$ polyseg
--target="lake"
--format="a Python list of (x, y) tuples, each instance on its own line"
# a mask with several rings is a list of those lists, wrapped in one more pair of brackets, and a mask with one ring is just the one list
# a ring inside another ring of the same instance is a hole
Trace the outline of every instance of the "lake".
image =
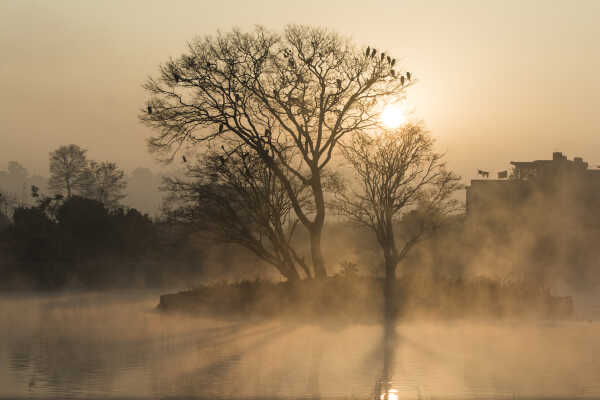
[[(0, 294), (0, 398), (146, 398), (185, 397), (235, 399), (266, 398), (319, 398), (374, 399), (376, 385), (382, 370), (382, 329), (377, 325), (335, 326), (314, 326), (283, 321), (229, 321), (179, 315), (167, 315), (155, 311), (159, 293), (154, 291), (48, 294)], [(564, 322), (474, 322), (470, 321), (401, 323), (397, 327), (397, 351), (389, 399), (467, 398), (600, 397), (600, 325), (592, 320)]]

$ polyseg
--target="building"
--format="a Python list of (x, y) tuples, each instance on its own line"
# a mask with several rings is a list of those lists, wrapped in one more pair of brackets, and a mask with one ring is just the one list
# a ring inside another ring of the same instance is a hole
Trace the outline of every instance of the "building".
[(570, 160), (560, 152), (554, 152), (551, 160), (538, 160), (526, 162), (511, 162), (513, 169), (511, 174), (505, 179), (482, 179), (472, 180), (466, 191), (466, 205), (467, 215), (489, 216), (495, 213), (499, 215), (511, 214), (521, 207), (531, 206), (539, 210), (548, 210), (563, 207), (563, 211), (574, 210), (582, 216), (589, 215), (600, 218), (600, 169), (589, 168), (589, 164), (579, 157)]

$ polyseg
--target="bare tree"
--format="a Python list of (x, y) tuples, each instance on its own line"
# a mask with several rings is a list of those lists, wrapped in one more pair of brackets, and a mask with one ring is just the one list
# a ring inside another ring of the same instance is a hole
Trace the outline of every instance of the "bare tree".
[(65, 146), (61, 146), (50, 154), (50, 178), (48, 184), (50, 190), (57, 194), (62, 194), (66, 193), (67, 197), (71, 197), (75, 191), (80, 193), (88, 183), (86, 172), (88, 164), (86, 156), (87, 150), (83, 149), (76, 145), (73, 144)]
[(385, 263), (384, 306), (384, 334), (383, 387), (384, 399), (389, 399), (388, 384), (393, 372), (396, 344), (395, 323), (398, 305), (394, 292), (397, 265), (408, 253), (413, 246), (440, 227), (446, 216), (457, 209), (458, 202), (450, 197), (459, 187), (459, 177), (446, 170), (441, 154), (434, 152), (432, 138), (418, 125), (406, 125), (394, 130), (375, 131), (368, 134), (354, 134), (349, 144), (342, 146), (344, 155), (353, 168), (357, 178), (358, 189), (349, 194), (342, 192), (338, 195), (337, 208), (352, 221), (373, 231), (383, 251)]
[(120, 200), (127, 196), (123, 193), (127, 185), (124, 172), (113, 162), (99, 162), (91, 161), (84, 174), (85, 185), (82, 193), (84, 197), (90, 198), (98, 201), (102, 203), (107, 207), (112, 208), (118, 206)]
[[(223, 243), (234, 243), (247, 248), (260, 258), (272, 265), (289, 281), (295, 281), (301, 278), (300, 269), (306, 277), (311, 277), (311, 273), (303, 258), (298, 255), (291, 243), (299, 220), (294, 217), (290, 200), (281, 183), (270, 169), (266, 168), (261, 158), (237, 146), (236, 148), (221, 154), (214, 152), (199, 163), (188, 167), (186, 179), (166, 178), (164, 189), (170, 192), (165, 202), (167, 214), (171, 220), (191, 224), (207, 239)], [(303, 205), (305, 196), (301, 192), (307, 192), (305, 187), (290, 179), (296, 197)]]
[(338, 195), (337, 208), (352, 221), (373, 231), (384, 253), (386, 277), (394, 280), (398, 263), (404, 259), (413, 246), (440, 227), (445, 217), (458, 209), (458, 201), (452, 197), (453, 193), (461, 187), (458, 176), (451, 172), (447, 171), (441, 155), (433, 150), (434, 141), (420, 125), (409, 124), (394, 130), (376, 132), (369, 135), (355, 134), (349, 144), (343, 146), (343, 153), (355, 172), (359, 189)]
[[(160, 77), (148, 79), (144, 87), (152, 96), (139, 118), (160, 133), (149, 140), (150, 148), (172, 154), (183, 145), (196, 144), (219, 137), (236, 137), (261, 158), (281, 182), (289, 197), (293, 208), (300, 222), (309, 231), (313, 266), (317, 278), (327, 275), (321, 248), (321, 236), (326, 214), (323, 175), (340, 139), (349, 132), (361, 132), (379, 125), (380, 100), (399, 99), (410, 81), (410, 76), (394, 69), (395, 60), (369, 48), (364, 52), (337, 34), (324, 29), (302, 26), (288, 26), (281, 35), (259, 27), (249, 34), (236, 31), (196, 40), (189, 44), (187, 53), (162, 65)], [(297, 197), (292, 177), (310, 189), (312, 207), (306, 208)]]

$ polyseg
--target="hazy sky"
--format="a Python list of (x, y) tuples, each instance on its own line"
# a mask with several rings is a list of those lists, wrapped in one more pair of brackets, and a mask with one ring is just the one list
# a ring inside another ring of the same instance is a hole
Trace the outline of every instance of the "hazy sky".
[(552, 151), (561, 150), (571, 157), (582, 156), (593, 164), (600, 164), (600, 1), (386, 1), (204, 1), (57, 1), (1, 0), (0, 5), (0, 169), (5, 169), (7, 161), (18, 160), (33, 173), (47, 175), (49, 151), (62, 144), (75, 143), (89, 150), (90, 158), (117, 161), (127, 172), (138, 166), (160, 168), (146, 150), (145, 138), (152, 133), (138, 122), (137, 116), (147, 97), (140, 86), (149, 74), (155, 74), (159, 63), (181, 54), (187, 42), (196, 36), (237, 27), (248, 29), (257, 23), (276, 30), (291, 22), (326, 26), (353, 38), (359, 46), (371, 45), (397, 56), (419, 80), (407, 97), (432, 131), (453, 168), (469, 180), (478, 167), (494, 172), (507, 167), (508, 161), (549, 158)]

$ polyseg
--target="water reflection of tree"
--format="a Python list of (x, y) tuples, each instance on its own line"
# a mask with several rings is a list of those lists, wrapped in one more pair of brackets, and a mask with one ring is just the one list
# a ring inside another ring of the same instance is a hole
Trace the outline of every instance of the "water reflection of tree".
[(398, 315), (402, 313), (400, 306), (406, 302), (396, 298), (395, 289), (398, 285), (396, 270), (399, 263), (406, 258), (411, 249), (441, 227), (450, 214), (458, 210), (458, 203), (452, 196), (460, 187), (458, 176), (447, 170), (440, 154), (433, 150), (434, 140), (420, 125), (409, 124), (394, 130), (381, 132), (371, 136), (356, 133), (348, 145), (343, 146), (343, 153), (353, 168), (358, 181), (358, 190), (338, 194), (337, 209), (353, 222), (372, 231), (375, 235), (384, 255), (385, 266), (384, 297), (383, 377), (380, 390), (387, 399), (397, 343), (395, 326)]

